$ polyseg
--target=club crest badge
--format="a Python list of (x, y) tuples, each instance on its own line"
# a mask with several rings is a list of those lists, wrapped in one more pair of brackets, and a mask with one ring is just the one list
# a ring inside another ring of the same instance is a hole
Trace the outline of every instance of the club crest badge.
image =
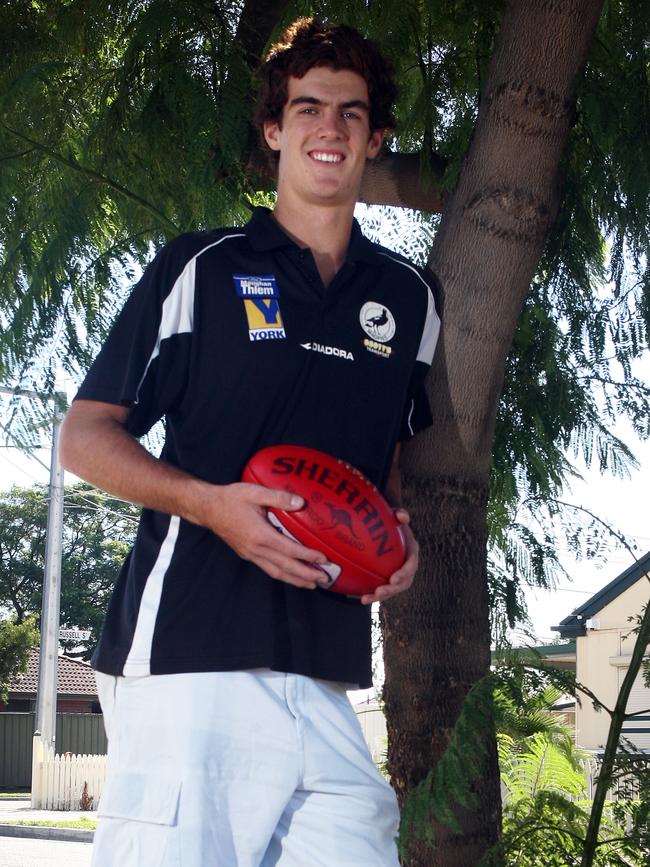
[(370, 301), (363, 305), (360, 312), (360, 323), (363, 330), (372, 340), (383, 344), (389, 342), (394, 336), (396, 329), (395, 319), (390, 311), (385, 305)]

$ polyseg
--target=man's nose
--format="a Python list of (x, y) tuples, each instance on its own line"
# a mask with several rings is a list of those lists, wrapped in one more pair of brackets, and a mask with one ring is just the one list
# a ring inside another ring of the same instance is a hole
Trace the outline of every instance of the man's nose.
[(337, 112), (333, 111), (324, 111), (321, 116), (321, 121), (319, 130), (319, 134), (323, 137), (338, 139), (343, 138), (345, 134), (345, 127), (343, 120)]

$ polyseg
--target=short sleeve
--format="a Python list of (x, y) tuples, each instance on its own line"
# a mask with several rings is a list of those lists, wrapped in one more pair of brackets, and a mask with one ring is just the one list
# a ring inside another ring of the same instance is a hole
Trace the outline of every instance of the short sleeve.
[(416, 359), (409, 383), (399, 437), (400, 441), (408, 440), (418, 432), (432, 425), (433, 420), (425, 386), (425, 378), (430, 368), (440, 332), (441, 322), (439, 312), (441, 305), (441, 295), (438, 280), (430, 270), (422, 274), (427, 287), (427, 309)]
[(126, 427), (136, 436), (144, 435), (182, 396), (187, 382), (194, 314), (195, 255), (188, 249), (189, 243), (181, 236), (159, 252), (146, 269), (117, 318), (106, 341), (90, 369), (75, 398), (100, 401), (132, 407)]

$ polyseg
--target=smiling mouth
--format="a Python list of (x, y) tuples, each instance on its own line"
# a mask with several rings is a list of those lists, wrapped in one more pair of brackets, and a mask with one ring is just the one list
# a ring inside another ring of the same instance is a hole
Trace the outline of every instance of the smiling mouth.
[(325, 152), (313, 151), (309, 153), (310, 158), (316, 161), (320, 162), (333, 164), (342, 162), (345, 158), (343, 154), (339, 153)]

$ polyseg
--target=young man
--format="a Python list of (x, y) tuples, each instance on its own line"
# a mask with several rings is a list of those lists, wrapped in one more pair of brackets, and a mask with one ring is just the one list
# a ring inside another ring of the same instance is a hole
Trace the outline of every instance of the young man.
[[(359, 601), (320, 589), (322, 554), (279, 535), (266, 520), (266, 506), (300, 509), (302, 501), (285, 493), (238, 482), (247, 459), (262, 447), (283, 442), (316, 447), (355, 464), (399, 505), (398, 442), (430, 421), (421, 381), (433, 355), (439, 324), (428, 279), (409, 262), (364, 239), (352, 216), (366, 160), (375, 157), (392, 122), (393, 83), (378, 50), (353, 30), (300, 19), (287, 32), (264, 66), (260, 117), (265, 141), (278, 160), (278, 198), (273, 214), (259, 209), (245, 227), (180, 236), (158, 254), (132, 294), (80, 390), (63, 426), (61, 448), (64, 466), (107, 490), (144, 506), (136, 542), (118, 579), (94, 662), (110, 745), (108, 777), (101, 801), (93, 864), (144, 867), (148, 865), (328, 867), (398, 865), (394, 841), (398, 820), (395, 796), (373, 765), (345, 691), (350, 685), (369, 686), (371, 678), (369, 603), (390, 598), (410, 587), (417, 565), (417, 549), (404, 510), (397, 510), (408, 536), (408, 559), (387, 585)], [(136, 442), (161, 416), (166, 418), (166, 443), (158, 461)]]

